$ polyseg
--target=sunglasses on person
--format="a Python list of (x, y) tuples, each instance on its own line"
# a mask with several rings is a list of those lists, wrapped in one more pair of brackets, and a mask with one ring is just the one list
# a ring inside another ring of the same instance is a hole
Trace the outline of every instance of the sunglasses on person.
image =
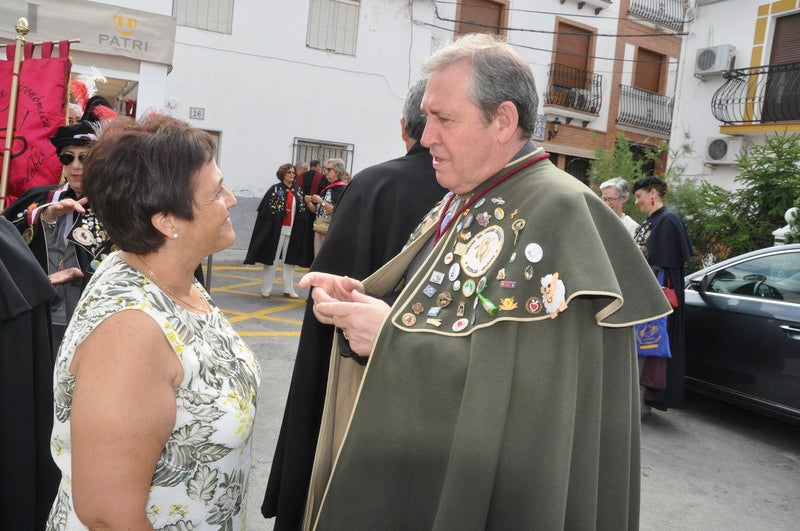
[[(59, 155), (59, 159), (62, 164), (66, 166), (72, 164), (75, 159), (75, 155), (71, 153), (64, 153)], [(86, 153), (80, 153), (77, 157), (78, 160), (82, 165), (87, 155)]]

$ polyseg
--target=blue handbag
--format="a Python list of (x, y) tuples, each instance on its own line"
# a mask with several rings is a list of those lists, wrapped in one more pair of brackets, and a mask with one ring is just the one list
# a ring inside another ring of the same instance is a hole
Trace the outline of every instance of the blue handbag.
[(656, 357), (671, 358), (671, 353), (669, 339), (667, 331), (667, 316), (643, 323), (637, 324), (634, 327), (636, 339), (637, 356), (648, 357)]

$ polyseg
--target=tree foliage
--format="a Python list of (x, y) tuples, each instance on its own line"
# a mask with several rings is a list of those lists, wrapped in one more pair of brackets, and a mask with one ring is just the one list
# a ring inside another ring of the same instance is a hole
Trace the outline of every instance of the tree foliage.
[[(684, 132), (684, 142), (670, 155), (671, 165), (662, 177), (668, 184), (667, 204), (683, 219), (695, 248), (696, 255), (690, 263), (688, 271), (696, 270), (710, 263), (773, 244), (773, 230), (787, 225), (784, 217), (787, 209), (793, 206), (800, 208), (800, 133), (766, 135), (763, 144), (751, 146), (747, 152), (739, 156), (735, 166), (740, 172), (736, 178), (737, 190), (730, 190), (699, 180), (684, 177), (685, 168), (680, 162), (694, 152), (689, 134)], [(631, 185), (638, 179), (645, 176), (643, 169), (646, 160), (637, 160), (627, 139), (621, 134), (617, 139), (613, 150), (597, 150), (590, 172), (591, 181), (596, 185), (612, 177), (625, 177)], [(786, 241), (800, 241), (800, 214), (789, 224), (792, 230)], [(629, 201), (623, 209), (633, 218), (641, 221), (645, 216)], [(668, 147), (663, 145), (647, 154), (655, 161)]]
[(677, 192), (671, 201), (675, 209), (686, 223), (697, 252), (715, 261), (774, 244), (772, 231), (786, 224), (784, 217), (786, 210), (798, 202), (800, 195), (800, 134), (783, 135), (775, 134), (766, 136), (763, 144), (751, 146), (746, 154), (740, 155), (735, 165), (740, 172), (735, 181), (739, 187), (733, 191), (702, 181), (696, 183), (687, 179), (672, 188)]

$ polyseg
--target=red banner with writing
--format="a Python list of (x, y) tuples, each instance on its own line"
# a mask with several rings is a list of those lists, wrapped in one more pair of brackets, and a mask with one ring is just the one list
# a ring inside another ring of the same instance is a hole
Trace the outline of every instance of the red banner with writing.
[[(20, 66), (18, 95), (11, 151), (11, 163), (6, 194), (7, 206), (26, 190), (34, 186), (58, 184), (63, 169), (54, 147), (49, 140), (58, 128), (66, 123), (67, 89), (71, 67), (68, 41), (60, 41), (58, 45), (58, 56), (53, 56), (54, 45), (50, 41), (37, 46), (30, 42), (24, 45), (24, 58)], [(0, 60), (0, 146), (5, 147), (10, 99), (15, 43), (6, 46), (6, 60)], [(40, 58), (33, 58), (35, 46), (40, 49)]]

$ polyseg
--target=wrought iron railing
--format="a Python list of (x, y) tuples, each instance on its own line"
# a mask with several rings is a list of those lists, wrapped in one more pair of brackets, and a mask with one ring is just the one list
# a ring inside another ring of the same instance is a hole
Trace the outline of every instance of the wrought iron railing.
[(688, 2), (685, 0), (631, 0), (628, 11), (632, 14), (638, 15), (665, 26), (681, 31), (683, 28), (685, 12)]
[(549, 64), (548, 85), (544, 97), (544, 104), (557, 105), (588, 113), (597, 114), (602, 105), (602, 76), (583, 70), (556, 63)]
[(800, 62), (777, 65), (766, 65), (732, 70), (724, 74), (726, 81), (716, 92), (712, 98), (712, 113), (719, 120), (726, 124), (769, 123), (775, 122), (800, 121)]
[(618, 116), (617, 121), (620, 123), (666, 133), (671, 132), (674, 97), (670, 97), (629, 86), (621, 85)]

